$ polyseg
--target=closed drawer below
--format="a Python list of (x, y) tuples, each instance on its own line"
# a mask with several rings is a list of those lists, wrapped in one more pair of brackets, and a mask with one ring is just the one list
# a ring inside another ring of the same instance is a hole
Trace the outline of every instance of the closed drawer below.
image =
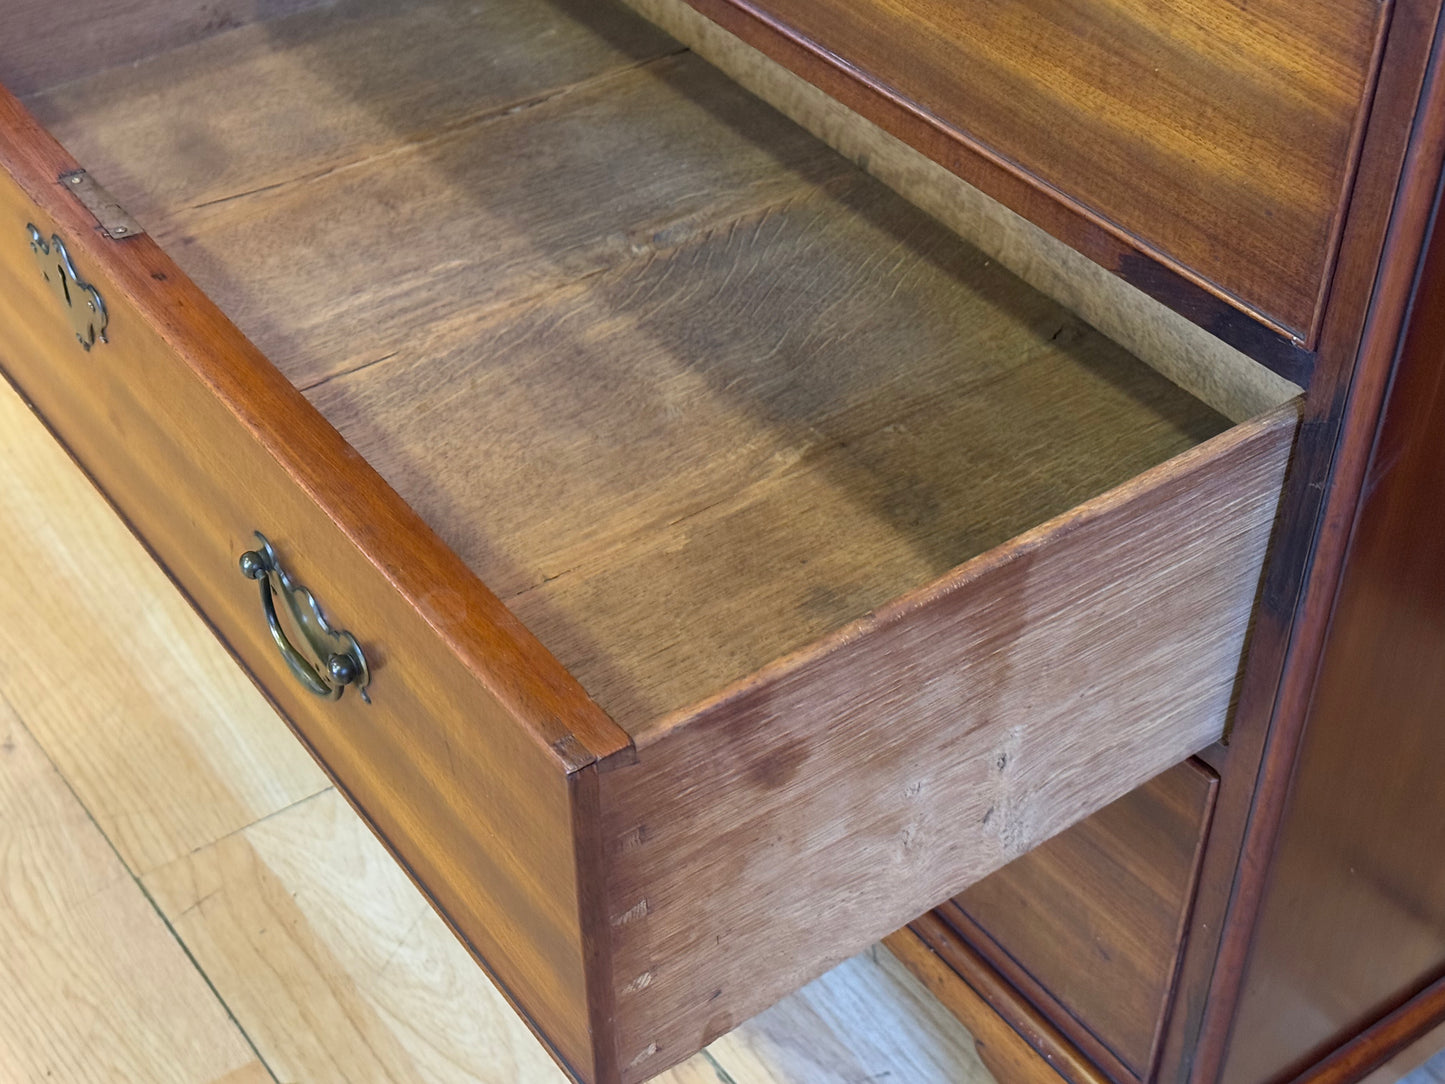
[(1156, 1047), (1171, 999), (1217, 785), (1213, 772), (1192, 760), (1169, 770), (970, 888), (937, 912), (995, 969), (1097, 1059), (1110, 1077), (1149, 1080)]
[[(809, 979), (1221, 737), (1298, 419), (1294, 402), (1268, 402), (1236, 425), (1037, 293), (621, 7), (514, 0), (381, 4), (356, 1), (232, 28), (125, 68), (82, 74), (27, 100), (0, 99), (0, 365), (90, 473), (570, 1073), (585, 1081), (645, 1081)], [(282, 657), (253, 582), (236, 568), (260, 530), (289, 575), (366, 653), (369, 695), (314, 696)], [(108, 237), (61, 180), (81, 160), (149, 233)], [(105, 337), (83, 350), (70, 320), (86, 286), (105, 298)]]

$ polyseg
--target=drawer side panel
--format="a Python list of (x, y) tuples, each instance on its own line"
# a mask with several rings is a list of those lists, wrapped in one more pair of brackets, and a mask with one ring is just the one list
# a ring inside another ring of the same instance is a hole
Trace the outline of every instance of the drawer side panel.
[(752, 678), (642, 742), (636, 764), (601, 774), (623, 1079), (642, 1080), (693, 1052), (786, 993), (1221, 737), (1226, 722), (1298, 417), (1294, 403), (1230, 431), (962, 567), (943, 580)]
[[(74, 164), (0, 91), (0, 367), (43, 417), (231, 649), (337, 783), (561, 1060), (585, 1077), (594, 1074), (580, 872), (596, 869), (574, 833), (594, 818), (576, 807), (588, 791), (575, 785), (599, 757), (627, 749), (627, 740), (544, 650), (146, 237), (110, 242), (54, 179)], [(315, 593), (332, 622), (357, 634), (373, 668), (370, 706), (350, 692), (334, 703), (305, 691), (290, 674), (270, 638), (254, 583), (243, 578), (236, 563), (258, 528), (268, 535), (288, 573)], [(63, 237), (79, 271), (100, 290), (109, 311), (109, 342), (83, 352), (31, 256), (28, 226)]]

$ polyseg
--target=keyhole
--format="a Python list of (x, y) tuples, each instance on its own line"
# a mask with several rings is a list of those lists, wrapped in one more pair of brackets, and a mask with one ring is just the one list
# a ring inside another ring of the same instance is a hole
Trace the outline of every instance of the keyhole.
[(63, 289), (67, 305), (74, 306), (68, 284), (68, 278), (64, 273), (63, 266), (57, 264), (57, 273)]

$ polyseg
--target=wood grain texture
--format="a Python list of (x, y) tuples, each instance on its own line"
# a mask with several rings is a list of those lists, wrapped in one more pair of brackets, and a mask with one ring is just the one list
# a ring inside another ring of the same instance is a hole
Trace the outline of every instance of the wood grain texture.
[(1300, 388), (1111, 272), (1002, 204), (700, 14), (685, 0), (626, 0), (632, 6), (745, 87), (1004, 266), (1205, 403), (1236, 422), (1245, 421), (1299, 394)]
[[(26, 261), (14, 269), (14, 289), (0, 302), (7, 342), (17, 346), (16, 361), (10, 367), (105, 487), (128, 509), (147, 510), (146, 537), (243, 658), (247, 659), (288, 715), (464, 936), (550, 1036), (559, 1053), (581, 1075), (608, 1077), (613, 1052), (608, 1018), (614, 996), (619, 1017), (629, 1017), (634, 1032), (647, 1027), (648, 1006), (642, 1013), (623, 1002), (653, 983), (652, 972), (629, 972), (650, 951), (627, 922), (611, 935), (618, 882), (658, 852), (643, 850), (619, 860), (610, 852), (618, 822), (652, 816), (647, 807), (614, 804), (619, 790), (593, 775), (592, 760), (630, 755), (627, 736), (144, 238), (121, 247), (110, 247), (87, 235), (84, 221), (50, 181), (67, 161), (10, 105), (9, 125), (16, 136), (7, 153), (13, 170), (27, 179), (24, 192), (6, 203), (18, 232), (33, 216), (47, 229), (52, 221), (68, 223), (67, 235), (90, 276), (129, 300), (116, 303), (117, 323), (144, 333), (105, 348), (106, 366), (82, 368), (58, 321), (25, 322), (49, 302)], [(666, 411), (694, 402), (694, 388), (712, 394), (723, 405), (714, 428), (701, 427), (698, 443), (682, 459), (687, 501), (644, 511), (665, 529), (674, 528), (677, 508), (695, 519), (643, 555), (660, 563), (629, 568), (630, 555), (615, 581), (667, 586), (667, 577), (657, 573), (681, 564), (665, 547), (694, 534), (718, 553), (757, 554), (758, 572), (768, 572), (770, 553), (743, 543), (771, 537), (772, 524), (787, 522), (801, 508), (815, 538), (836, 532), (851, 504), (879, 504), (878, 494), (889, 493), (880, 515), (885, 540), (905, 571), (897, 585), (864, 584), (853, 598), (804, 600), (803, 615), (819, 624), (815, 631), (784, 612), (780, 623), (793, 641), (773, 643), (757, 657), (727, 660), (733, 669), (683, 691), (665, 690), (673, 702), (642, 706), (637, 718), (655, 717), (713, 693), (786, 649), (800, 645), (979, 551), (1177, 451), (1221, 425), (1112, 348), (1100, 348), (1101, 362), (1073, 366), (1073, 377), (1056, 377), (1052, 360), (1073, 358), (1070, 339), (1049, 306), (997, 272), (986, 276), (982, 312), (1008, 310), (1003, 321), (975, 320), (986, 376), (1011, 389), (1014, 412), (1001, 417), (989, 397), (946, 399), (964, 406), (962, 414), (931, 413), (923, 395), (876, 362), (884, 351), (858, 349), (856, 365), (835, 365), (841, 349), (877, 330), (866, 323), (849, 325), (850, 289), (877, 290), (881, 282), (905, 302), (890, 311), (890, 332), (945, 304), (961, 267), (980, 273), (979, 259), (690, 59), (664, 59), (639, 68), (627, 66), (604, 80), (588, 79), (530, 109), (475, 123), (490, 132), (505, 131), (525, 150), (535, 135), (560, 117), (561, 142), (591, 129), (581, 120), (611, 115), (621, 124), (640, 110), (616, 108), (618, 101), (651, 103), (666, 121), (659, 129), (627, 129), (636, 146), (646, 148), (648, 131), (689, 135), (703, 145), (692, 165), (665, 176), (657, 170), (658, 197), (631, 216), (653, 232), (624, 234), (630, 240), (621, 246), (594, 223), (534, 258), (531, 235), (496, 267), (536, 267), (536, 283), (556, 296), (541, 304), (525, 297), (492, 298), (493, 313), (523, 317), (470, 357), (487, 367), (506, 369), (511, 349), (525, 356), (527, 334), (549, 350), (572, 352), (574, 381), (579, 370), (609, 389), (609, 380), (617, 378), (599, 365), (593, 373), (584, 364), (590, 354), (573, 350), (571, 317), (581, 317), (580, 345), (646, 363), (661, 357), (669, 365), (673, 356), (723, 359), (720, 367), (682, 366), (681, 379), (659, 383), (666, 394), (646, 403), (642, 420), (661, 414), (664, 432), (677, 432)], [(336, 616), (358, 631), (378, 663), (378, 680), (390, 682), (390, 700), (363, 709), (353, 697), (322, 710), (290, 687), (255, 613), (254, 588), (229, 570), (262, 515), (283, 525), (268, 532), (282, 545), (284, 559), (323, 599), (343, 600)], [(1237, 661), (1249, 600), (1232, 599), (1221, 607), (1220, 628), (1207, 620), (1196, 630), (1202, 651), (1184, 674), (1213, 705), (1182, 721), (1164, 712), (1152, 721), (1168, 732), (1166, 742), (1152, 731), (1121, 735), (1128, 756), (1100, 788), (1139, 780), (1218, 735), (1216, 705)], [(1203, 457), (1183, 457), (1169, 469), (1186, 475), (1202, 464), (1225, 475), (1237, 465), (1228, 451), (1267, 443), (1274, 457), (1266, 468), (1241, 467), (1236, 494), (1249, 509), (1243, 535), (1228, 535), (1223, 553), (1193, 584), (1213, 614), (1212, 575), (1247, 588), (1256, 572), (1292, 424), (1289, 411), (1236, 432)], [(274, 218), (297, 227), (320, 212), (324, 229), (349, 205), (335, 194), (385, 188), (386, 174), (362, 134), (362, 154), (353, 167), (196, 210), (221, 220), (235, 212), (235, 223)], [(758, 420), (733, 409), (735, 400), (764, 403), (760, 437), (743, 447), (765, 474), (821, 480), (820, 499), (710, 503), (708, 487), (690, 488), (717, 466), (709, 461), (717, 447), (734, 447), (739, 413), (745, 434)], [(734, 735), (724, 726), (681, 725), (681, 714), (656, 730), (654, 765), (666, 784), (654, 791), (663, 801), (671, 790), (687, 786), (689, 770), (716, 771), (722, 777), (735, 750)], [(413, 177), (421, 187), (386, 191), (368, 205), (384, 218), (411, 201), (451, 223), (450, 210), (466, 203), (452, 186), (488, 163), (467, 140), (444, 130), (435, 140), (399, 138), (394, 149), (399, 158), (422, 146), (421, 159), (457, 152), (456, 174), (427, 190), (428, 170)], [(1004, 501), (1004, 510), (982, 508), (988, 532), (953, 550), (955, 524), (934, 513), (932, 484), (911, 484), (923, 468), (938, 469), (940, 456), (956, 490), (943, 490), (943, 505), (963, 508), (979, 478), (993, 478), (1003, 491), (1036, 469), (1048, 503)], [(424, 435), (450, 434), (452, 442), (437, 448), (437, 463), (465, 450), (480, 424), (451, 368), (435, 365), (413, 381), (412, 392), (433, 381), (444, 390), (416, 417)], [(988, 869), (1119, 792), (1069, 793), (1057, 809), (1041, 798), (1039, 835), (1030, 835), (1034, 795), (1021, 800), (1003, 835), (982, 852)], [(816, 971), (820, 951), (784, 975), (774, 972), (775, 957), (768, 957), (769, 973), (745, 998), (728, 1000), (703, 1023), (677, 1016), (678, 1029), (695, 1029), (685, 1040), (697, 1047), (715, 1028), (763, 1005)], [(919, 867), (917, 880), (877, 902), (875, 936), (976, 876)], [(1034, 456), (1036, 443), (1048, 444), (1057, 421), (1037, 440), (1020, 441), (1016, 430), (1050, 416), (1036, 409), (1035, 398), (1069, 387), (1072, 379), (1101, 407), (1080, 408), (1083, 400), (1069, 391), (1055, 415), (1072, 424), (1085, 454)], [(431, 350), (498, 330), (503, 321), (485, 322), (444, 290)], [(1029, 592), (1032, 545), (1025, 539), (1022, 560), (986, 559), (958, 582), (984, 569), (1008, 566), (990, 588), (973, 588), (980, 600), (990, 590)], [(698, 332), (693, 342), (686, 335), (679, 283), (732, 321)], [(696, 198), (697, 211), (681, 215), (692, 180), (721, 168), (736, 167), (720, 217), (714, 192)], [(427, 311), (437, 294), (425, 284), (398, 305), (392, 324), (409, 332), (439, 313)], [(949, 356), (941, 347), (958, 347), (955, 326), (924, 325), (924, 358), (930, 367)], [(1124, 504), (1149, 511), (1157, 480), (1111, 503), (1097, 522), (1118, 512), (1115, 537), (1123, 537)], [(799, 343), (773, 338), (766, 329), (794, 325), (798, 311), (819, 310), (811, 336)], [(786, 382), (749, 365), (780, 350), (801, 364)], [(340, 419), (354, 378), (330, 379), (315, 389)], [(408, 373), (404, 359), (386, 358), (355, 376), (356, 386)], [(907, 807), (885, 772), (868, 770), (883, 791), (883, 821)], [(865, 252), (867, 259), (817, 259), (810, 238), (839, 239), (842, 251)], [(776, 136), (729, 144), (737, 128), (771, 116)], [(710, 961), (685, 946), (676, 973), (706, 980)], [(633, 947), (628, 976), (612, 972), (608, 957), (613, 942)], [(312, 271), (288, 249), (257, 248), (295, 274)], [(549, 591), (545, 583), (519, 606), (535, 605), (539, 614), (575, 579)], [(668, 759), (690, 753), (703, 761), (716, 756), (721, 767), (680, 769)], [(882, 731), (880, 720), (861, 720), (858, 740), (871, 749)], [(622, 405), (635, 408), (627, 396), (652, 388), (646, 380), (619, 380)], [(332, 295), (349, 296), (350, 262), (332, 277)], [(557, 459), (592, 466), (586, 447), (563, 447)], [(960, 429), (984, 436), (983, 473), (974, 446), (956, 440)], [(356, 284), (385, 278), (397, 267), (383, 264), (360, 271)], [(580, 431), (585, 431), (587, 381), (567, 393), (576, 393)], [(847, 865), (819, 858), (824, 889), (836, 887), (828, 880)], [(497, 190), (512, 192), (534, 175), (514, 170)], [(1079, 735), (1092, 754), (1104, 757), (1112, 752), (1096, 735)], [(545, 514), (568, 505), (549, 489), (539, 493)], [(1172, 610), (1161, 619), (1169, 630), (1199, 620)], [(1085, 761), (1066, 743), (1049, 754), (1069, 762)], [(809, 367), (841, 377), (837, 385), (809, 378)], [(436, 261), (389, 241), (418, 266)], [(1125, 723), (1148, 706), (1124, 699)], [(673, 598), (670, 613), (688, 618), (687, 599)], [(639, 189), (625, 177), (609, 182), (629, 196)], [(627, 610), (602, 608), (616, 625), (627, 623)], [(664, 348), (651, 355), (632, 346), (661, 339)], [(750, 840), (744, 862), (762, 852), (762, 867), (772, 859)], [(1242, 558), (1233, 541), (1249, 535), (1250, 554)], [(294, 223), (285, 214), (256, 213), (294, 204)], [(671, 891), (666, 870), (657, 881), (660, 899)], [(764, 593), (750, 612), (772, 615)], [(869, 634), (864, 641), (887, 650), (888, 637)], [(457, 517), (473, 532), (486, 516)], [(427, 497), (425, 486), (406, 493), (419, 506)], [(600, 895), (603, 863), (611, 863), (605, 897)], [(705, 585), (707, 595), (724, 594), (716, 577)], [(1102, 464), (1113, 475), (1080, 480)], [(723, 286), (740, 276), (745, 287), (731, 294)], [(155, 283), (163, 279), (175, 287), (167, 300)], [(667, 1058), (679, 1058), (679, 1045), (667, 1038)], [(386, 461), (387, 450), (364, 449), (375, 461)], [(548, 409), (544, 427), (568, 415)], [(829, 682), (827, 666), (806, 680)], [(33, 214), (27, 199), (43, 204), (48, 214)], [(1138, 430), (1160, 443), (1134, 444)], [(439, 632), (447, 643), (441, 652), (430, 651)], [(882, 251), (891, 277), (876, 273)], [(888, 540), (901, 523), (904, 545)], [(607, 148), (592, 148), (593, 170)], [(507, 408), (506, 395), (481, 397)], [(437, 424), (447, 410), (455, 410), (451, 425)], [(725, 700), (708, 709), (727, 718)], [(487, 469), (466, 469), (471, 484)], [(718, 838), (720, 822), (700, 827)], [(773, 866), (769, 880), (782, 880), (782, 866)], [(951, 665), (957, 658), (933, 659), (928, 665)], [(621, 199), (605, 186), (592, 194)], [(930, 377), (928, 366), (904, 375)], [(599, 461), (613, 470), (622, 457)], [(631, 461), (651, 462), (631, 448)], [(1171, 604), (1200, 596), (1182, 592)], [(309, 204), (305, 196), (320, 192), (324, 198)], [(319, 368), (317, 380), (339, 370)], [(535, 469), (525, 476), (551, 480)], [(590, 576), (591, 586), (609, 577)]]
[[(562, 1074), (384, 850), (337, 795), (328, 791), (151, 871), (144, 887), (279, 1079), (321, 1084), (335, 1080), (562, 1082)], [(819, 1072), (841, 1081), (891, 1076), (915, 1084), (986, 1084), (966, 1032), (888, 959), (870, 951), (848, 962), (660, 1078), (662, 1084), (819, 1084)], [(46, 511), (28, 495), (76, 490), (63, 515), (86, 523), (109, 520), (113, 530), (84, 530), (54, 549), (25, 550), (18, 530), (0, 536), (0, 560), (39, 579), (64, 578), (70, 565), (124, 569), (145, 558), (102, 499), (8, 388), (0, 388), (0, 412), (9, 468), (0, 479), (0, 504), (42, 519)], [(48, 994), (60, 972), (50, 966), (6, 988), (14, 994), (0, 1023), (0, 1050), (20, 1049), (25, 1031), (48, 1032), (72, 1059), (66, 1079), (110, 1079), (107, 1044), (81, 1042), (85, 1019), (56, 1009)], [(115, 793), (149, 794), (155, 800), (135, 820), (177, 812), (207, 824), (214, 795), (186, 787), (167, 758), (131, 758), (109, 745), (86, 769)], [(135, 938), (126, 922), (131, 907), (103, 909), (90, 900), (85, 963), (93, 966), (96, 944), (125, 943), (126, 980), (105, 993), (125, 1005), (124, 990), (154, 996), (141, 976), (164, 974), (180, 948), (169, 938)], [(236, 732), (216, 755), (239, 776), (286, 730), (280, 719), (251, 712), (255, 692), (241, 680), (216, 688), (214, 713)], [(187, 688), (170, 681), (117, 705), (117, 720), (141, 747), (187, 741)], [(116, 641), (121, 668), (181, 671), (192, 664), (194, 646), (186, 639)], [(53, 864), (48, 849), (35, 863), (11, 864), (0, 877), (5, 899), (33, 898)], [(10, 665), (44, 674), (47, 688), (61, 694), (67, 681), (37, 658), (47, 645), (30, 638), (6, 652)], [(139, 610), (163, 612), (181, 600), (159, 576), (141, 576), (136, 587)], [(168, 1047), (185, 1029), (158, 1026), (161, 1014), (145, 1011), (143, 1042), (161, 1045), (177, 1072), (187, 1062)], [(70, 842), (58, 849), (68, 862), (92, 861), (102, 877), (118, 863), (109, 849)], [(102, 592), (76, 592), (64, 600), (78, 621), (103, 622), (107, 601)], [(81, 745), (95, 720), (80, 712), (54, 718), (54, 727), (71, 729), (61, 744)], [(32, 611), (0, 597), (0, 622), (34, 626)], [(68, 976), (64, 1007), (91, 988), (87, 972)], [(208, 994), (171, 1009), (197, 1015), (220, 1010)], [(233, 1048), (233, 1034), (207, 1047), (217, 1058)], [(272, 1079), (254, 1060), (247, 1071)]]
[[(336, 795), (328, 792), (153, 873), (145, 885), (280, 1080), (388, 1080), (496, 1084), (561, 1082), (565, 1079), (411, 884)], [(985, 1083), (988, 1075), (973, 1057), (969, 1035), (884, 952), (854, 958), (716, 1042), (705, 1053), (657, 1078), (659, 1084), (808, 1084), (892, 1076), (917, 1084)]]
[[(324, 788), (327, 781), (191, 608), (172, 590), (164, 575), (16, 396), (7, 389), (0, 399), (0, 458), (6, 465), (8, 484), (0, 493), (0, 520), (7, 528), (6, 564), (20, 573), (0, 577), (0, 610), (14, 618), (0, 622), (0, 694), (15, 708), (130, 869), (143, 874)], [(85, 679), (76, 681), (76, 666), (83, 656)], [(122, 635), (97, 635), (99, 630), (124, 630)], [(151, 725), (139, 729), (134, 718), (145, 717)]]
[(885, 946), (971, 1031), (980, 1057), (997, 1079), (1006, 1084), (1105, 1084), (1108, 1078), (1034, 1007), (1023, 1001), (935, 910), (884, 939)]
[(1385, 7), (1367, 0), (1307, 9), (1296, 0), (1269, 0), (1243, 8), (1222, 0), (1163, 6), (1140, 0), (1096, 0), (1083, 6), (1047, 0), (1001, 6), (924, 0), (841, 3), (824, 0), (690, 0), (704, 13), (1028, 217), (1064, 234), (1073, 226), (1060, 218), (1086, 218), (1137, 254), (1109, 253), (1112, 268), (1148, 279), (1151, 263), (1182, 273), (1299, 339), (1312, 341), (1332, 261)]
[[(1289, 407), (1227, 433), (968, 564), (943, 579), (676, 718), (639, 742), (637, 764), (602, 773), (623, 1079), (642, 1080), (834, 962), (978, 879), (1221, 736), (1296, 422)], [(787, 967), (776, 967), (779, 946), (787, 946)]]
[(1165, 773), (980, 882), (954, 901), (975, 926), (970, 941), (1006, 975), (1011, 967), (1021, 968), (1032, 999), (1053, 1002), (1122, 1061), (1136, 1079), (1148, 1079), (1172, 989), (1217, 779), (1191, 761)]
[(57, 19), (54, 7), (40, 0), (8, 0), (5, 9), (5, 33), (0, 39), (0, 80), (16, 95), (88, 75), (105, 68), (128, 65), (165, 50), (208, 37), (237, 26), (323, 3), (329, 0), (210, 0), (202, 5), (182, 0), (81, 0), (67, 5), (64, 16)]
[(331, 790), (157, 870), (145, 878), (146, 888), (279, 1079), (300, 1081), (385, 1080), (498, 1084), (560, 1082), (566, 1079), (401, 870), (336, 793)]
[(414, 157), (428, 157), (427, 146), (463, 131), (481, 129), (675, 51), (680, 46), (643, 20), (577, 1), (468, 0), (333, 0), (324, 7), (236, 27), (189, 45), (181, 44), (138, 63), (28, 95), (27, 104), (42, 122), (153, 230), (180, 211), (253, 197), (278, 186), (307, 184), (406, 150)]
[(1445, 99), (1438, 76), (1428, 74), (1439, 51), (1439, 0), (1403, 0), (1395, 5), (1319, 347), (1319, 359), (1281, 512), (1281, 529), (1263, 588), (1212, 826), (1176, 1004), (1161, 1064), (1161, 1080), (1215, 1082), (1219, 1073), (1260, 894), (1312, 687), (1315, 660), (1323, 637), (1356, 499), (1418, 267), (1422, 238), (1436, 204), (1445, 136)]
[[(166, 867), (146, 878), (146, 887), (279, 1079), (311, 1082), (393, 1080), (433, 1084), (560, 1084), (565, 1079), (420, 895), (339, 797), (328, 791)], [(856, 957), (716, 1042), (705, 1052), (657, 1078), (658, 1084), (812, 1084), (893, 1076), (917, 1084), (987, 1084), (987, 1074), (973, 1057), (969, 1034), (897, 964), (876, 951)]]
[(1445, 459), (1434, 436), (1445, 421), (1445, 235), (1433, 228), (1400, 351), (1375, 432), (1301, 742), (1294, 776), (1256, 929), (1223, 1079), (1249, 1081), (1303, 1070), (1445, 971), (1445, 871), (1438, 857), (1445, 849), (1445, 752), (1439, 729), (1445, 709), (1445, 519), (1436, 500)]
[(869, 179), (813, 194), (508, 313), (477, 348), (472, 333), (444, 352), (376, 365), (313, 390), (318, 407), (562, 661), (604, 709), (635, 738), (664, 718), (950, 569), (1220, 431), (1224, 421)]
[[(679, 243), (684, 237), (800, 195), (851, 172), (846, 162), (692, 56), (666, 57), (679, 47), (628, 10), (610, 5), (549, 5), (510, 0), (469, 16), (472, 4), (353, 5), (341, 15), (314, 13), (177, 52), (140, 69), (116, 72), (35, 100), (40, 115), (280, 369), (301, 387), (382, 359), (416, 362), (464, 343), (483, 356), (514, 304)], [(487, 56), (482, 78), (474, 78), (470, 56)], [(245, 87), (265, 87), (254, 109)], [(436, 38), (449, 40), (451, 52), (437, 56)]]
[(9, 1080), (141, 1080), (164, 1084), (263, 1084), (271, 1078), (94, 823), (8, 705), (0, 699), (0, 973), (0, 1063)]
[[(141, 526), (148, 545), (262, 682), (277, 705), (476, 950), (574, 1064), (591, 1063), (567, 774), (628, 743), (547, 653), (147, 238), (103, 243), (53, 180), (72, 163), (8, 97), (0, 106), (0, 232), (25, 239), (27, 221), (65, 235), (74, 258), (110, 301), (112, 335), (102, 354), (81, 353), (23, 247), (1, 263), (0, 316), (7, 370), (112, 499)], [(282, 665), (260, 615), (254, 587), (234, 571), (237, 554), (251, 545), (251, 530), (266, 526), (297, 579), (315, 591), (337, 623), (357, 630), (377, 668), (371, 707), (354, 697), (330, 704), (302, 690)]]
[[(1403, 1004), (1377, 1021), (1296, 1077), (1290, 1084), (1353, 1084), (1370, 1081), (1379, 1076), (1391, 1081), (1399, 1078), (1397, 1062), (1419, 1054), (1417, 1046), (1428, 1043), (1426, 1049), (1435, 1052), (1441, 1051), (1440, 1039), (1445, 1036), (1445, 974)], [(1438, 1066), (1427, 1064), (1414, 1073), (1412, 1084), (1432, 1084), (1439, 1079)], [(1392, 1074), (1385, 1072), (1393, 1067), (1397, 1070)]]
[[(349, 8), (328, 37), (313, 14), (259, 34), (236, 34), (131, 72), (70, 86), (42, 103), (70, 140), (139, 191), (154, 173), (160, 194), (136, 193), (197, 278), (296, 381), (324, 380), (310, 394), (329, 419), (571, 669), (621, 726), (633, 732), (1219, 430), (1219, 420), (1106, 342), (692, 58), (668, 59), (543, 96), (521, 111), (472, 113), (459, 129), (449, 100), (432, 92), (419, 54), (389, 49), (393, 37), (421, 38), (450, 5)], [(556, 84), (620, 59), (606, 41), (638, 33), (636, 18), (612, 7), (539, 36), (534, 6), (501, 5), (488, 22), (453, 29), (511, 73), (537, 52), (535, 86)], [(218, 152), (186, 134), (247, 82), (266, 84), (265, 126), (221, 109)], [(302, 169), (315, 131), (345, 134), (341, 169), (268, 188)], [(191, 212), (176, 190), (203, 190), (206, 160), (251, 173), (213, 183), (250, 194)], [(379, 152), (393, 110), (411, 125)], [(434, 267), (448, 236), (465, 256)], [(147, 104), (179, 102), (179, 123)], [(306, 93), (314, 79), (335, 84), (329, 93)], [(1281, 401), (1261, 393), (1234, 409)]]

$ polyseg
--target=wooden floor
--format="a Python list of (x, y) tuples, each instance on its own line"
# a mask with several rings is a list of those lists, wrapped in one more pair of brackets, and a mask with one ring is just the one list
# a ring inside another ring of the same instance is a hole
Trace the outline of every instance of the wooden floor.
[[(0, 1081), (173, 1082), (477, 1081), (486, 1084), (562, 1084), (551, 1061), (141, 548), (7, 385), (0, 388), (0, 525), (0, 797)], [(968, 1034), (881, 948), (855, 958), (659, 1079), (674, 1084), (821, 1084), (887, 1079), (920, 1084), (987, 1081)]]

